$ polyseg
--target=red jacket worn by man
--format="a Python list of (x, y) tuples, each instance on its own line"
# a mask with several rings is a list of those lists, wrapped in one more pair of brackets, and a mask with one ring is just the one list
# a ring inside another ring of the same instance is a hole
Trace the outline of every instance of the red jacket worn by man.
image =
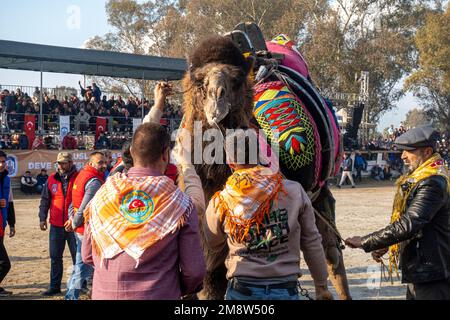
[(74, 230), (76, 239), (77, 249), (77, 254), (74, 269), (67, 285), (66, 300), (78, 300), (81, 292), (82, 284), (90, 278), (92, 274), (92, 267), (83, 263), (81, 256), (81, 249), (83, 241), (84, 227), (84, 219), (83, 214), (86, 207), (104, 182), (104, 175), (106, 168), (106, 160), (103, 152), (93, 152), (90, 156), (88, 162), (80, 172), (74, 183), (72, 191), (72, 204), (70, 208), (70, 220), (65, 224), (66, 230)]
[(104, 172), (102, 172), (90, 165), (86, 165), (80, 172), (74, 184), (72, 195), (73, 214), (72, 221), (72, 227), (74, 231), (82, 235), (84, 234), (84, 228), (83, 211), (86, 206), (104, 182)]
[(63, 273), (63, 255), (66, 243), (67, 242), (72, 258), (72, 262), (75, 263), (76, 253), (76, 242), (74, 234), (65, 230), (65, 224), (68, 220), (68, 216), (69, 208), (72, 202), (72, 191), (75, 180), (78, 174), (77, 170), (73, 163), (71, 154), (67, 152), (62, 152), (58, 154), (57, 161), (58, 171), (50, 175), (42, 190), (39, 214), (40, 224), (40, 228), (43, 232), (47, 230), (47, 224), (48, 212), (50, 212), (50, 218), (49, 243), (51, 263), (50, 280), (50, 288), (42, 294), (46, 296), (52, 296), (61, 293), (61, 284)]
[(50, 212), (50, 218), (49, 220), (50, 224), (56, 227), (64, 227), (64, 225), (68, 219), (69, 208), (72, 202), (72, 191), (75, 180), (77, 178), (78, 174), (76, 167), (72, 165), (69, 172), (64, 174), (59, 171), (53, 173), (49, 176), (48, 180), (44, 186), (41, 198), (40, 209), (39, 213), (40, 221), (42, 222), (46, 221), (49, 210)]

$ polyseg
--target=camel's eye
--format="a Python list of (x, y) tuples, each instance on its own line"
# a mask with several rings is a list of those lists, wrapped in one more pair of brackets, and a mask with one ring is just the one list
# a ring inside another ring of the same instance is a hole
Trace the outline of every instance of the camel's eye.
[(198, 78), (196, 81), (196, 85), (200, 88), (204, 87), (205, 86), (204, 81), (206, 79), (202, 78)]

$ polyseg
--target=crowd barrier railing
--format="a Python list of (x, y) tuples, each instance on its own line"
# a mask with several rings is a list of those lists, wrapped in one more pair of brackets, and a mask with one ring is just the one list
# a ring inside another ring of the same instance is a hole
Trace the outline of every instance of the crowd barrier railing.
[[(37, 134), (59, 134), (61, 121), (59, 115), (49, 114), (42, 114), (42, 129), (40, 126), (40, 114), (15, 114), (3, 112), (0, 117), (1, 126), (0, 129), (0, 134), (25, 133), (26, 126), (34, 126), (35, 130)], [(67, 130), (76, 134), (95, 134), (97, 127), (97, 118), (102, 118), (106, 119), (106, 127), (102, 131), (109, 133), (117, 132), (126, 133), (132, 133), (135, 119), (137, 119), (136, 123), (140, 123), (141, 118), (114, 116), (90, 116), (87, 121), (81, 120), (78, 116), (70, 115), (69, 118), (69, 127)], [(167, 126), (171, 132), (179, 127), (182, 119), (176, 118), (162, 118), (161, 123)], [(25, 122), (26, 116), (30, 116), (34, 116), (34, 124), (29, 124), (29, 118), (26, 124)]]

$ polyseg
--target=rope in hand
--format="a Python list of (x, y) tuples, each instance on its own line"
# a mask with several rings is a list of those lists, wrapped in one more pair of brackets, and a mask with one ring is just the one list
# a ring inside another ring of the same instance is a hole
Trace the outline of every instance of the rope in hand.
[[(314, 208), (314, 211), (316, 215), (317, 216), (326, 224), (337, 237), (340, 242), (343, 243), (344, 241), (344, 240), (336, 228), (332, 225), (331, 224), (319, 211)], [(345, 245), (341, 245), (340, 247), (341, 249), (345, 249)]]
[[(390, 274), (389, 269), (384, 262), (382, 257), (380, 257), (380, 281), (379, 290), (377, 296), (377, 300), (379, 300), (379, 296), (381, 291), (383, 281), (391, 281), (391, 285), (395, 284), (394, 283), (393, 277), (391, 273)], [(400, 280), (400, 278), (397, 273), (397, 279)], [(389, 260), (388, 258), (384, 258), (384, 260), (388, 261)], [(387, 275), (386, 276), (386, 271), (389, 274)]]

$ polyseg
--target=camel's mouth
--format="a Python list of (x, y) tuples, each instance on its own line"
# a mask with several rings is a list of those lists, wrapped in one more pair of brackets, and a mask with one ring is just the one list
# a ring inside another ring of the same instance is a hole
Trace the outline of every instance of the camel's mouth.
[(227, 113), (223, 113), (219, 115), (209, 116), (209, 118), (207, 114), (207, 120), (208, 124), (212, 126), (215, 125), (219, 124), (223, 119), (225, 119), (228, 114), (228, 111)]
[(208, 124), (212, 126), (219, 123), (224, 120), (229, 113), (230, 110), (229, 103), (227, 103), (222, 99), (221, 99), (214, 101), (210, 101), (205, 107), (205, 114)]

